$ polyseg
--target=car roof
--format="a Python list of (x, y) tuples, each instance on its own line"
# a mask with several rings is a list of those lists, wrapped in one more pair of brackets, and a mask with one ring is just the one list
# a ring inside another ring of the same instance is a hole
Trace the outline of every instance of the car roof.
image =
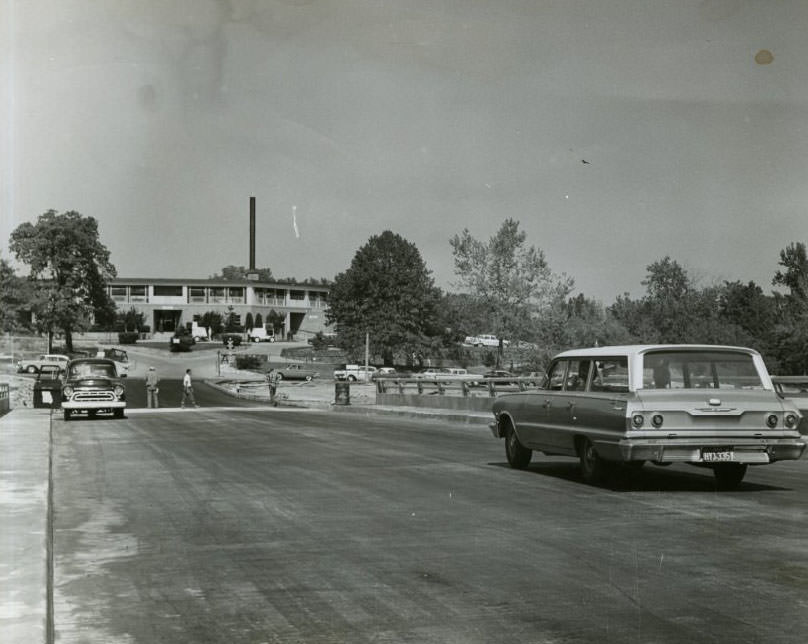
[(106, 358), (75, 358), (70, 361), (70, 366), (76, 363), (104, 364), (111, 365), (115, 365), (114, 361)]
[(554, 358), (581, 357), (602, 357), (620, 355), (635, 355), (654, 350), (685, 351), (733, 351), (746, 353), (754, 355), (759, 353), (753, 349), (744, 347), (724, 345), (690, 344), (640, 344), (636, 345), (622, 345), (582, 348), (565, 351), (558, 354)]

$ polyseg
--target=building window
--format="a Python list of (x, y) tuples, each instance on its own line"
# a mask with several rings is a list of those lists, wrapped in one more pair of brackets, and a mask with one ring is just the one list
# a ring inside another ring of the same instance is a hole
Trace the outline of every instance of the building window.
[(244, 287), (228, 287), (228, 301), (235, 303), (244, 303)]
[(183, 286), (165, 285), (154, 285), (154, 296), (183, 296)]
[(189, 287), (189, 303), (206, 303), (206, 295), (204, 287)]
[(118, 302), (125, 302), (127, 298), (127, 288), (122, 286), (111, 286), (110, 289), (110, 296), (113, 301)]
[(147, 291), (147, 287), (144, 285), (139, 285), (137, 286), (130, 286), (130, 301), (137, 302), (148, 302)]
[(210, 303), (223, 303), (226, 301), (225, 294), (225, 289), (222, 287), (210, 287), (209, 290)]
[(305, 291), (292, 290), (291, 292), (290, 290), (290, 299), (295, 300), (304, 300), (305, 298)]

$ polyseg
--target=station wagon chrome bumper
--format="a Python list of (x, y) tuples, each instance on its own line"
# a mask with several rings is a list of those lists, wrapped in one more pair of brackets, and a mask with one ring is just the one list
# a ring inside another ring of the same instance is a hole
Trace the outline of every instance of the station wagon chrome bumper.
[(644, 460), (657, 462), (702, 463), (713, 463), (717, 461), (710, 456), (718, 451), (728, 454), (727, 460), (738, 463), (757, 464), (764, 464), (782, 460), (795, 460), (801, 458), (807, 445), (804, 440), (796, 438), (738, 438), (713, 436), (698, 439), (690, 438), (668, 439), (622, 439), (616, 442), (599, 440), (593, 441), (597, 451), (605, 460), (620, 461), (637, 461)]

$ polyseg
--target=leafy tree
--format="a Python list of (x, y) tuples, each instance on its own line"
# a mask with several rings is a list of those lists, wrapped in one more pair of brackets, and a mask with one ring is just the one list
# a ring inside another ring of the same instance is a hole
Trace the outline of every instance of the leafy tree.
[(784, 271), (777, 270), (772, 281), (773, 285), (781, 285), (789, 288), (791, 296), (800, 300), (808, 299), (808, 258), (805, 244), (800, 242), (790, 244), (784, 249), (780, 251), (780, 260), (779, 265), (783, 267)]
[(508, 218), (503, 223), (498, 232), (486, 243), (473, 238), (467, 228), (450, 240), (454, 258), (455, 272), (459, 279), (458, 285), (480, 302), (487, 304), (490, 315), (490, 329), (501, 339), (498, 355), (501, 361), (504, 338), (512, 340), (531, 332), (538, 318), (567, 296), (573, 287), (573, 280), (564, 276), (558, 276), (552, 273), (542, 251), (532, 246), (526, 247), (526, 234), (519, 230), (519, 222)]
[(4, 259), (0, 258), (0, 330), (6, 332), (18, 330), (26, 326), (22, 316), (27, 312), (31, 298), (31, 289), (27, 280), (17, 276), (12, 266)]
[(211, 335), (220, 333), (223, 328), (223, 317), (221, 313), (217, 311), (208, 311), (200, 317), (199, 325), (208, 329), (210, 329)]
[(426, 353), (440, 342), (435, 339), (442, 331), (438, 322), (438, 308), (440, 294), (417, 248), (399, 235), (388, 230), (372, 238), (357, 251), (349, 268), (335, 277), (329, 298), (329, 308), (326, 313), (327, 324), (334, 324), (338, 330), (338, 344), (356, 360), (364, 354), (365, 334), (369, 333), (373, 354), (380, 354), (385, 364), (393, 364), (397, 353)]
[(122, 326), (124, 332), (139, 332), (141, 328), (145, 325), (145, 317), (143, 313), (137, 311), (136, 307), (131, 307), (128, 311), (122, 312), (118, 314), (118, 321)]
[(26, 221), (11, 233), (10, 248), (17, 258), (30, 267), (30, 278), (34, 286), (33, 306), (39, 325), (49, 333), (49, 346), (52, 340), (52, 330), (59, 328), (64, 331), (67, 351), (72, 351), (72, 332), (89, 328), (94, 309), (110, 306), (106, 287), (107, 281), (116, 275), (115, 267), (109, 262), (109, 252), (99, 239), (97, 221), (92, 217), (86, 217), (75, 211), (58, 214), (54, 209), (39, 216), (36, 225)]

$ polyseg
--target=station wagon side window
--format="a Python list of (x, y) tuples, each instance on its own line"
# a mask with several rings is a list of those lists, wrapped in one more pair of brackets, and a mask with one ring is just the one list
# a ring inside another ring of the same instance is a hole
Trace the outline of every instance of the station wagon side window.
[(565, 373), (567, 366), (567, 362), (563, 360), (559, 360), (552, 364), (548, 373), (547, 389), (552, 390), (559, 391), (563, 389)]
[(629, 389), (628, 362), (627, 357), (604, 358), (600, 359), (594, 361), (590, 391), (626, 393)]
[(566, 391), (585, 391), (590, 369), (591, 360), (578, 360), (574, 359), (569, 361), (569, 364), (566, 377)]

